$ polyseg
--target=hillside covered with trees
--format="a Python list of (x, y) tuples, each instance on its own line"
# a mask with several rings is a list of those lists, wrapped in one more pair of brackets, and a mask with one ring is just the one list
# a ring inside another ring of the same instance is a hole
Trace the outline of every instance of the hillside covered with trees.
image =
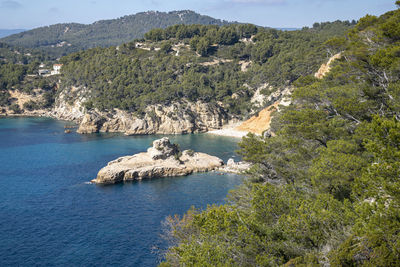
[(0, 43), (0, 107), (8, 106), (17, 113), (22, 112), (22, 108), (15, 104), (9, 92), (17, 90), (29, 94), (35, 94), (34, 89), (40, 88), (44, 93), (45, 102), (37, 103), (31, 103), (25, 107), (30, 109), (51, 108), (54, 101), (55, 94), (54, 87), (55, 89), (57, 79), (54, 77), (42, 77), (37, 75), (40, 64), (45, 63), (49, 66), (53, 64), (51, 57), (37, 50), (10, 46), (4, 43)]
[[(244, 159), (254, 164), (248, 173), (248, 180), (240, 187), (229, 194), (227, 204), (219, 206), (213, 205), (202, 211), (192, 209), (182, 217), (170, 217), (166, 222), (168, 240), (173, 244), (166, 253), (166, 260), (161, 266), (388, 266), (398, 266), (400, 261), (400, 84), (400, 8), (378, 17), (368, 15), (361, 19), (355, 27), (342, 36), (325, 42), (327, 48), (342, 52), (328, 75), (320, 80), (311, 75), (305, 75), (296, 80), (292, 104), (274, 115), (272, 129), (276, 136), (264, 138), (250, 135), (240, 142), (240, 153)], [(400, 0), (395, 3), (400, 7)]]
[[(254, 94), (255, 88), (266, 82), (278, 88), (290, 85), (301, 76), (314, 73), (329, 56), (323, 43), (332, 37), (342, 35), (353, 25), (349, 22), (338, 22), (317, 24), (312, 28), (305, 28), (301, 30), (288, 32), (261, 28), (248, 24), (236, 24), (227, 26), (177, 25), (162, 29), (154, 29), (144, 35), (145, 40), (138, 40), (115, 47), (90, 49), (69, 55), (61, 59), (63, 65), (61, 81), (62, 87), (67, 89), (73, 86), (87, 88), (89, 93), (86, 105), (88, 109), (110, 110), (114, 108), (140, 113), (150, 104), (167, 104), (184, 98), (190, 101), (220, 102), (229, 113), (246, 116), (251, 108), (250, 97)], [(249, 64), (249, 68), (244, 71), (240, 68), (244, 64)]]
[(138, 38), (142, 38), (145, 33), (154, 28), (165, 28), (177, 24), (199, 24), (208, 25), (212, 24), (219, 25), (223, 25), (228, 24), (228, 22), (206, 16), (187, 10), (182, 11), (162, 12), (149, 11), (126, 16), (116, 19), (98, 21), (88, 25), (75, 23), (71, 23), (57, 24), (38, 28), (26, 31), (0, 39), (0, 41), (10, 45), (19, 47), (40, 49), (55, 58), (65, 55), (69, 53), (95, 47), (106, 47), (120, 44), (131, 41)]
[[(192, 102), (199, 101), (218, 104), (228, 112), (242, 118), (250, 114), (252, 107), (250, 101), (256, 88), (269, 83), (262, 93), (267, 95), (277, 88), (295, 86), (291, 104), (275, 114), (270, 128), (274, 135), (269, 137), (250, 135), (241, 140), (239, 154), (253, 165), (244, 184), (229, 194), (227, 204), (219, 206), (213, 205), (202, 211), (193, 208), (182, 217), (177, 216), (166, 219), (166, 237), (171, 245), (161, 266), (289, 266), (320, 265), (343, 266), (397, 266), (400, 261), (400, 53), (400, 8), (378, 17), (367, 15), (356, 24), (352, 22), (315, 23), (313, 27), (294, 31), (282, 31), (257, 27), (249, 24), (207, 25), (200, 24), (226, 23), (207, 20), (196, 22), (197, 15), (187, 11), (188, 20), (199, 24), (166, 26), (180, 23), (185, 16), (179, 13), (146, 12), (139, 15), (158, 17), (146, 29), (158, 27), (147, 32), (134, 30), (144, 38), (128, 42), (134, 38), (114, 31), (114, 27), (124, 29), (119, 23), (122, 19), (136, 21), (137, 17), (125, 17), (115, 21), (102, 21), (89, 26), (101, 25), (102, 32), (91, 36), (87, 25), (61, 24), (10, 37), (9, 42), (15, 45), (43, 49), (45, 54), (0, 43), (0, 106), (15, 105), (9, 93), (18, 89), (28, 94), (34, 94), (34, 88), (41, 88), (47, 95), (42, 103), (29, 103), (29, 108), (51, 108), (56, 97), (62, 92), (70, 103), (78, 97), (83, 98), (86, 111), (96, 110), (105, 111), (117, 109), (143, 115), (147, 106), (154, 104), (166, 105), (184, 99)], [(63, 65), (61, 75), (28, 78), (36, 72), (40, 63), (61, 54), (69, 54), (59, 59)], [(318, 79), (313, 75), (328, 58), (339, 53), (340, 57), (325, 77)], [(105, 38), (109, 32), (116, 33), (116, 44)], [(80, 43), (84, 35), (93, 39), (91, 43)], [(172, 21), (160, 19), (171, 14)], [(89, 50), (72, 52), (84, 48)]]

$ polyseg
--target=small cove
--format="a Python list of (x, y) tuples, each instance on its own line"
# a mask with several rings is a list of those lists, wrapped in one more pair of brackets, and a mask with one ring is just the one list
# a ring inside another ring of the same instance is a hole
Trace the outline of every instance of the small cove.
[[(231, 174), (202, 173), (183, 177), (163, 178), (109, 186), (96, 186), (88, 183), (107, 162), (121, 156), (134, 154), (146, 150), (154, 140), (162, 136), (125, 136), (118, 134), (103, 134), (81, 135), (74, 133), (64, 134), (64, 126), (68, 123), (45, 118), (2, 118), (0, 122), (0, 237), (0, 262), (2, 266), (11, 265), (93, 265), (156, 266), (159, 260), (158, 248), (164, 248), (165, 244), (161, 238), (161, 223), (167, 215), (182, 214), (193, 205), (199, 208), (204, 208), (209, 204), (222, 204), (227, 192), (242, 182), (242, 177)], [(178, 143), (182, 149), (191, 149), (220, 157), (225, 161), (234, 155), (238, 139), (202, 134), (169, 136), (172, 142)]]

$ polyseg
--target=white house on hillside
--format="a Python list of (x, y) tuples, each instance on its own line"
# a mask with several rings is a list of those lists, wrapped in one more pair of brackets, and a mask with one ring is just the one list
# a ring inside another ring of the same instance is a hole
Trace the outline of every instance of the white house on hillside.
[(47, 69), (40, 69), (39, 68), (38, 73), (40, 76), (44, 76), (49, 75), (50, 71)]
[(53, 70), (51, 71), (51, 75), (55, 75), (60, 74), (61, 66), (62, 68), (63, 64), (54, 64), (53, 66)]

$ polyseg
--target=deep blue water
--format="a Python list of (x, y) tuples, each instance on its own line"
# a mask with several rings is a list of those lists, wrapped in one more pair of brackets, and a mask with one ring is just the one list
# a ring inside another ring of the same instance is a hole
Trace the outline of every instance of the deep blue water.
[[(165, 248), (166, 244), (160, 236), (162, 232), (161, 222), (169, 215), (182, 214), (192, 206), (203, 208), (212, 203), (221, 204), (229, 190), (241, 183), (241, 177), (234, 175), (218, 175), (214, 173), (197, 174), (183, 177), (162, 178), (130, 183), (107, 186), (100, 186), (86, 183), (95, 177), (99, 169), (109, 161), (121, 156), (145, 151), (152, 141), (161, 136), (144, 136), (128, 137), (116, 134), (102, 134), (82, 135), (64, 133), (64, 122), (43, 118), (2, 118), (0, 122), (0, 266), (55, 266), (104, 266), (109, 265), (132, 266), (155, 266), (159, 262), (160, 256), (157, 248)], [(237, 140), (223, 137), (215, 137), (205, 134), (194, 135), (170, 136), (173, 142), (179, 143), (181, 148), (204, 152), (220, 157), (225, 160), (234, 155)]]

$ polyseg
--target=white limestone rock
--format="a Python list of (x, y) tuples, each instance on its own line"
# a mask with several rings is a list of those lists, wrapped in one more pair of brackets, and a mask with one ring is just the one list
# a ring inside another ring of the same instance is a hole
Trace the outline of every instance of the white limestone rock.
[(178, 176), (182, 176), (190, 174), (194, 172), (203, 172), (217, 169), (223, 165), (223, 161), (217, 157), (202, 153), (186, 150), (180, 153), (177, 145), (171, 144), (168, 137), (153, 141), (153, 146), (145, 152), (130, 156), (121, 157), (108, 163), (109, 164), (100, 170), (96, 178), (92, 182), (99, 184), (112, 184), (120, 182), (146, 179), (158, 177)]

